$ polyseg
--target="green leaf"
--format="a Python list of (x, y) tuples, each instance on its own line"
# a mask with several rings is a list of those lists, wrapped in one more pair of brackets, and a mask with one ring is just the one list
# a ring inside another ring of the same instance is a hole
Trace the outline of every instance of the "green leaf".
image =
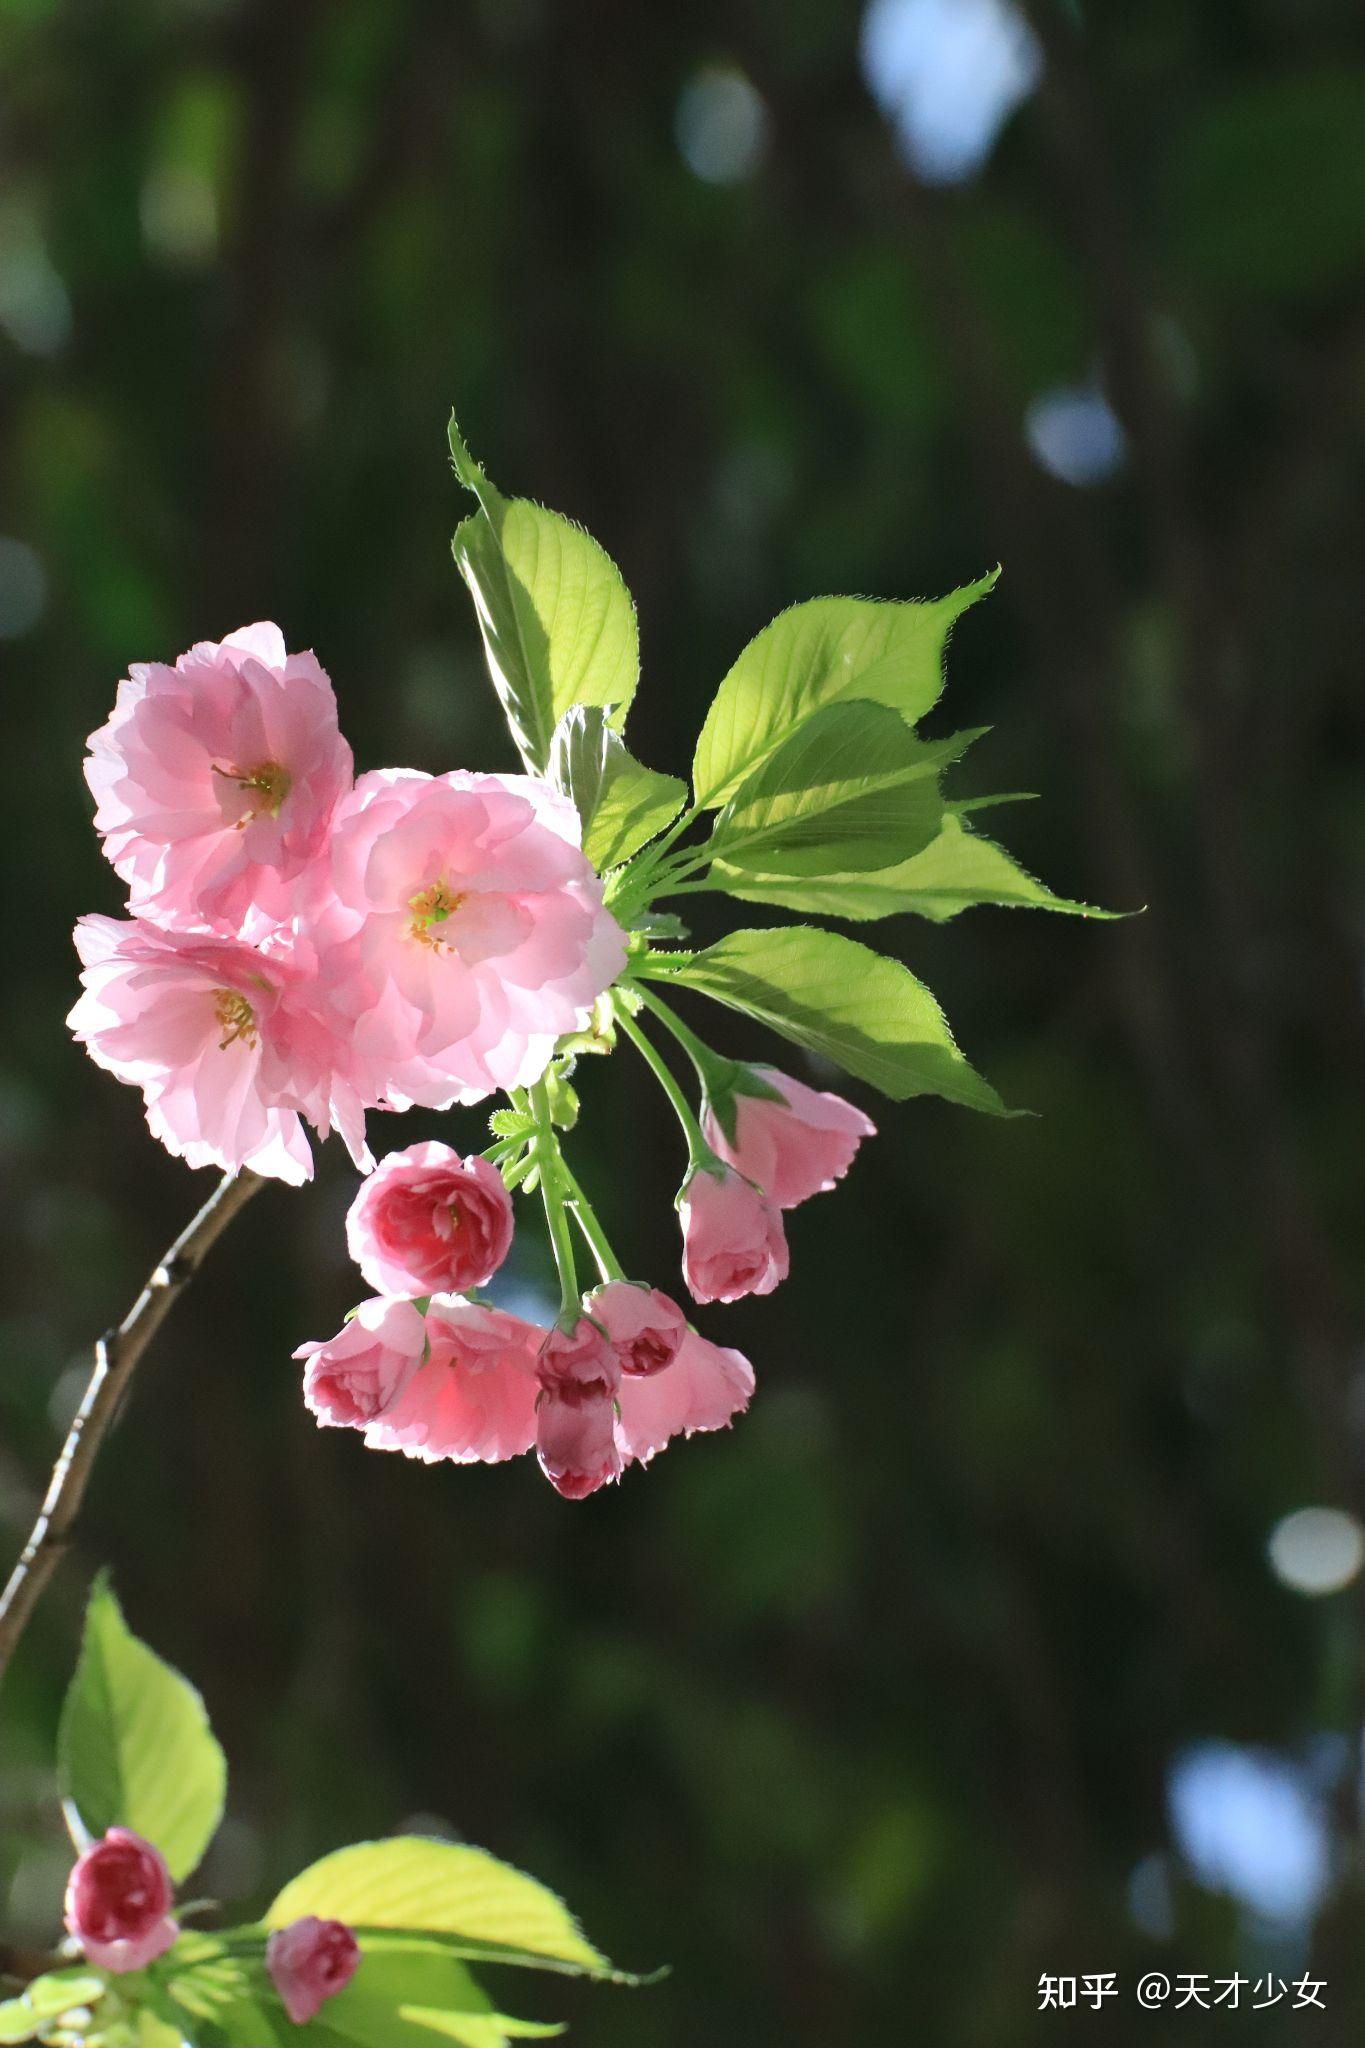
[(92, 1837), (120, 1824), (142, 1835), (160, 1850), (174, 1879), (183, 1880), (197, 1865), (222, 1818), (227, 1767), (195, 1688), (129, 1631), (107, 1579), (102, 1574), (92, 1587), (78, 1667), (63, 1707), (58, 1734), (59, 1786)]
[[(297, 2032), (283, 2012), (264, 1967), (265, 1934), (249, 1953), (226, 1947), (224, 1937), (192, 1930), (182, 1934), (168, 1954), (154, 1965), (159, 2014), (164, 2022), (177, 2023), (198, 2048), (264, 2048)], [(227, 1930), (235, 1938), (244, 1930)]]
[(711, 880), (738, 899), (787, 907), (821, 915), (865, 921), (909, 911), (938, 923), (946, 921), (970, 906), (986, 904), (1044, 909), (1055, 912), (1102, 919), (1120, 915), (1057, 896), (1024, 870), (997, 844), (970, 831), (956, 816), (948, 815), (935, 839), (914, 857), (874, 873), (831, 873), (795, 881), (786, 876), (755, 874), (717, 864)]
[(557, 720), (573, 705), (613, 706), (613, 722), (622, 723), (639, 678), (638, 632), (633, 602), (615, 564), (589, 535), (570, 521), (523, 499), (504, 499), (469, 455), (452, 417), (448, 434), (456, 473), (479, 500), (479, 510), (461, 523), (452, 542), (455, 559), (473, 597), (491, 674), (516, 743), (529, 770), (544, 773)]
[(656, 955), (645, 969), (657, 978), (680, 982), (765, 1023), (785, 1037), (899, 1100), (927, 1093), (995, 1114), (1007, 1114), (997, 1094), (957, 1050), (937, 1001), (907, 968), (846, 937), (811, 927), (797, 926), (781, 930), (738, 930), (669, 972)]
[(998, 570), (938, 601), (888, 602), (827, 596), (798, 604), (783, 613), (750, 642), (721, 683), (699, 738), (692, 771), (696, 801), (709, 808), (723, 804), (787, 735), (827, 703), (856, 698), (889, 705), (913, 724), (935, 704), (942, 690), (944, 651), (955, 620), (997, 582)]
[(21, 1997), (0, 2002), (0, 2042), (5, 2048), (34, 2039), (45, 2022)]
[(825, 706), (808, 719), (745, 781), (718, 817), (708, 848), (732, 868), (815, 878), (832, 871), (883, 869), (916, 854), (935, 838), (945, 814), (938, 779), (943, 768), (962, 754), (977, 734), (968, 732), (928, 746), (917, 738), (899, 713), (884, 705), (854, 699)]
[(526, 2034), (551, 2036), (563, 2030), (557, 2026), (542, 2027), (503, 2016), (461, 1960), (443, 1949), (415, 1945), (375, 1950), (365, 1948), (355, 1976), (344, 1990), (328, 2001), (321, 2017), (330, 2032), (365, 2048), (433, 2048), (432, 2035), (464, 2044), (464, 2048), (504, 2048), (508, 2039)]
[(612, 1975), (612, 1966), (584, 1937), (569, 1911), (553, 1893), (533, 1879), (474, 1847), (407, 1835), (341, 1849), (314, 1864), (284, 1888), (265, 1915), (265, 1925), (279, 1928), (306, 1914), (342, 1919), (354, 1927), (416, 1929), (456, 1937), (475, 1946), (498, 1945), (525, 1957), (600, 1976)]
[(661, 832), (677, 815), (686, 800), (687, 786), (679, 779), (646, 768), (632, 757), (600, 706), (577, 704), (566, 713), (556, 728), (550, 754), (550, 778), (574, 802), (583, 827), (583, 850), (599, 873), (621, 864)]
[(22, 1998), (42, 2020), (49, 2021), (77, 2008), (93, 2006), (104, 1994), (107, 1987), (105, 1979), (86, 1970), (80, 1968), (47, 1973), (28, 1983)]

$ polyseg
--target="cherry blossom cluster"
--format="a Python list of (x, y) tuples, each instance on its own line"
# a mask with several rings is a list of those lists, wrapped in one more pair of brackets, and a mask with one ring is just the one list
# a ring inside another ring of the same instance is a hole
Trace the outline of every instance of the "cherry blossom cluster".
[(580, 1029), (625, 962), (625, 937), (604, 907), (601, 885), (581, 851), (574, 807), (536, 778), (386, 769), (355, 777), (329, 680), (312, 653), (289, 655), (277, 627), (260, 623), (192, 649), (173, 665), (136, 665), (120, 686), (112, 719), (92, 737), (86, 770), (106, 855), (128, 887), (130, 918), (85, 917), (76, 930), (85, 992), (68, 1021), (95, 1061), (142, 1089), (153, 1134), (191, 1166), (243, 1167), (299, 1184), (313, 1171), (304, 1120), (324, 1136), (335, 1126), (362, 1169), (372, 1164), (365, 1140), (366, 1109), (445, 1108), (536, 1079), (561, 1035)]
[[(347, 1219), (348, 1246), (372, 1292), (331, 1341), (303, 1345), (306, 1402), (321, 1424), (358, 1430), (367, 1445), (430, 1461), (503, 1461), (535, 1450), (543, 1472), (565, 1497), (582, 1498), (680, 1435), (726, 1427), (748, 1404), (755, 1378), (745, 1357), (705, 1340), (669, 1296), (627, 1278), (562, 1155), (546, 1075), (566, 1080), (575, 1043), (610, 1044), (618, 1024), (646, 1057), (677, 1111), (689, 1144), (689, 1169), (679, 1196), (685, 1284), (699, 1304), (770, 1293), (789, 1270), (783, 1213), (841, 1179), (872, 1123), (852, 1105), (772, 1069), (716, 1059), (657, 996), (629, 984), (630, 945), (583, 850), (575, 806), (539, 777), (383, 769), (355, 777), (329, 680), (312, 654), (288, 654), (277, 627), (258, 623), (165, 664), (134, 666), (86, 760), (105, 852), (130, 891), (126, 918), (85, 917), (76, 930), (84, 990), (69, 1023), (94, 1060), (142, 1090), (152, 1132), (192, 1166), (247, 1167), (297, 1184), (313, 1171), (306, 1126), (340, 1133), (365, 1178)], [(513, 1243), (512, 1187), (541, 1186), (561, 1283), (560, 1317), (548, 1331), (483, 1298)], [(364, 1133), (367, 1110), (468, 1105), (501, 1090), (513, 1106), (493, 1122), (504, 1135), (481, 1157), (428, 1141), (373, 1162)], [(646, 1005), (685, 1048), (703, 1083), (700, 1122), (636, 1020)], [(594, 1257), (601, 1284), (580, 1293), (570, 1238), (576, 1226)]]

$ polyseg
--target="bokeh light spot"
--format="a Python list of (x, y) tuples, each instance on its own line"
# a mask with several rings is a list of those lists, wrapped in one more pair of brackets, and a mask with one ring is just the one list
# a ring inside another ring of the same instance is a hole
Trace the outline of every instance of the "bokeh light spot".
[(1039, 395), (1030, 403), (1025, 418), (1025, 438), (1036, 460), (1051, 475), (1075, 487), (1090, 487), (1105, 480), (1121, 467), (1127, 450), (1122, 427), (1103, 395), (1090, 387), (1059, 388)]
[(762, 98), (744, 74), (733, 66), (707, 65), (696, 72), (680, 94), (674, 127), (679, 150), (692, 173), (704, 182), (721, 185), (736, 184), (752, 176), (762, 161), (767, 139), (767, 111)]
[(1355, 1517), (1341, 1510), (1311, 1505), (1283, 1517), (1271, 1532), (1267, 1547), (1271, 1568), (1283, 1584), (1305, 1595), (1320, 1596), (1338, 1592), (1354, 1580), (1365, 1562), (1365, 1532)]
[(864, 16), (861, 40), (862, 67), (870, 92), (894, 128), (901, 154), (921, 179), (934, 185), (967, 181), (983, 167), (1007, 118), (1035, 89), (1044, 69), (1038, 42), (1023, 15), (1007, 0), (872, 0)]

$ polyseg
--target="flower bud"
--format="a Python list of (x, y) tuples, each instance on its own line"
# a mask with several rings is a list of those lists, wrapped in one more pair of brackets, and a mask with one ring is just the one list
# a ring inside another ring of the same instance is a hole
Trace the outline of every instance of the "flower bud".
[(586, 1298), (585, 1309), (607, 1331), (623, 1374), (640, 1377), (652, 1376), (670, 1366), (687, 1334), (687, 1321), (681, 1310), (660, 1291), (622, 1281), (613, 1281), (598, 1288)]
[(621, 1460), (615, 1437), (616, 1399), (622, 1373), (615, 1351), (604, 1331), (588, 1316), (582, 1316), (572, 1331), (551, 1330), (537, 1359), (540, 1388), (536, 1411), (538, 1457), (543, 1473), (564, 1497), (579, 1500), (620, 1475)]
[(354, 1975), (361, 1959), (356, 1937), (344, 1922), (308, 1915), (271, 1934), (266, 1947), (266, 1967), (290, 2020), (299, 2025), (311, 2021), (327, 2000), (344, 1989)]
[(751, 1294), (767, 1295), (786, 1277), (790, 1261), (780, 1212), (757, 1187), (729, 1167), (720, 1176), (703, 1168), (696, 1170), (685, 1185), (679, 1204), (684, 1242), (683, 1270), (686, 1283), (697, 1302), (731, 1302)]
[(505, 1260), (514, 1234), (512, 1204), (499, 1171), (480, 1157), (462, 1158), (447, 1145), (428, 1141), (388, 1155), (362, 1184), (347, 1218), (348, 1248), (369, 1284), (383, 1294), (410, 1298), (438, 1293), (462, 1294), (484, 1285)]
[(115, 1826), (82, 1853), (71, 1872), (65, 1898), (65, 1924), (94, 1966), (116, 1973), (140, 1970), (174, 1944), (179, 1930), (170, 1913), (173, 1889), (165, 1861), (152, 1845), (130, 1830)]

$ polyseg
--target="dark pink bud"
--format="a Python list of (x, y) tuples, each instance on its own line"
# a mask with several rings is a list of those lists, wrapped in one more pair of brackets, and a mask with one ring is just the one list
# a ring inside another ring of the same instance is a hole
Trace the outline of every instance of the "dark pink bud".
[(266, 1967), (291, 2021), (301, 2025), (312, 2020), (327, 2000), (344, 1989), (354, 1976), (361, 1959), (356, 1937), (345, 1923), (309, 1915), (270, 1935), (266, 1950)]
[(163, 1858), (152, 1845), (130, 1830), (114, 1827), (81, 1854), (70, 1875), (65, 1898), (65, 1924), (93, 1965), (117, 1973), (139, 1970), (170, 1948), (179, 1930), (171, 1915), (172, 1884)]

